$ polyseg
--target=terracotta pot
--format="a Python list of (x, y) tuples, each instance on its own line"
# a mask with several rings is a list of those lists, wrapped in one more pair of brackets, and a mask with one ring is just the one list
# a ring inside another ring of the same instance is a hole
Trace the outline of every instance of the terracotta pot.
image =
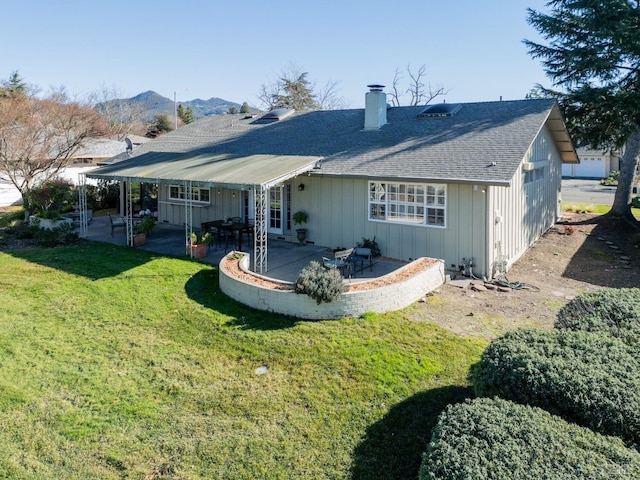
[(188, 244), (187, 247), (187, 255), (190, 255), (194, 258), (203, 258), (207, 256), (207, 245), (205, 244), (195, 244), (197, 245)]
[(138, 234), (134, 234), (132, 239), (133, 243), (132, 247), (138, 247), (142, 246), (146, 244), (146, 235), (145, 233), (142, 233)]

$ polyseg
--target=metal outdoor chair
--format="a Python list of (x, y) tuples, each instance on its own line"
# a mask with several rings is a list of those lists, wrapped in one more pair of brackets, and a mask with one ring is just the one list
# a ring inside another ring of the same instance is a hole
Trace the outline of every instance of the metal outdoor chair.
[(115, 228), (120, 227), (126, 227), (126, 223), (124, 218), (122, 217), (115, 217), (115, 218), (110, 214), (108, 214), (109, 216), (111, 228), (111, 237), (113, 237)]
[(363, 272), (365, 267), (365, 262), (367, 262), (371, 272), (373, 269), (372, 252), (370, 248), (360, 247), (355, 247), (353, 255), (350, 258), (353, 268), (355, 274), (358, 271)]
[(334, 259), (332, 259), (325, 257), (322, 258), (323, 262), (322, 264), (324, 268), (336, 268), (339, 270), (343, 277), (351, 278), (353, 264), (352, 263), (351, 258), (354, 254), (355, 248), (334, 252)]

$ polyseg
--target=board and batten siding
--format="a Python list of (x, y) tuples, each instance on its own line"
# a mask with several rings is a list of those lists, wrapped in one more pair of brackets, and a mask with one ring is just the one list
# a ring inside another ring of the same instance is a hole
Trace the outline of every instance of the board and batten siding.
[(493, 276), (500, 261), (504, 261), (507, 268), (522, 256), (532, 244), (554, 224), (559, 217), (559, 207), (561, 184), (561, 159), (550, 133), (545, 126), (538, 135), (525, 155), (523, 162), (530, 162), (539, 165), (543, 165), (544, 175), (542, 179), (525, 184), (525, 173), (521, 167), (515, 173), (510, 187), (490, 187), (489, 192), (489, 244), (488, 263), (485, 267)]
[[(475, 264), (481, 265), (485, 264), (486, 246), (486, 189), (480, 186), (456, 184), (447, 184), (446, 228), (441, 228), (390, 223), (368, 220), (369, 180), (356, 178), (320, 177), (313, 176), (293, 180), (292, 211), (303, 210), (308, 212), (307, 239), (318, 245), (334, 248), (351, 248), (364, 238), (377, 240), (383, 256), (406, 261), (423, 256), (445, 260), (447, 268), (457, 269), (463, 258), (473, 257)], [(299, 193), (296, 186), (300, 182), (305, 183), (305, 190)]]
[[(210, 188), (210, 203), (202, 203), (194, 202), (192, 213), (192, 224), (194, 229), (199, 229), (202, 222), (228, 218), (226, 217), (241, 216), (241, 192), (227, 189), (220, 189)], [(169, 185), (160, 184), (158, 194), (158, 221), (161, 222), (176, 225), (184, 225), (185, 221), (185, 203), (179, 200), (169, 199)]]

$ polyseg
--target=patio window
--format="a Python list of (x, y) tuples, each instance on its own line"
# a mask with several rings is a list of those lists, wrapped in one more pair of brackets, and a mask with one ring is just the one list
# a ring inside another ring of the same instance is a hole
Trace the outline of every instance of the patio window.
[(446, 185), (438, 184), (429, 184), (378, 182), (369, 182), (369, 220), (416, 225), (446, 227)]
[[(193, 201), (205, 203), (210, 203), (210, 189), (208, 188), (192, 187), (192, 197)], [(184, 185), (170, 185), (169, 190), (169, 196), (170, 200), (179, 200), (184, 201), (186, 197), (186, 191)]]

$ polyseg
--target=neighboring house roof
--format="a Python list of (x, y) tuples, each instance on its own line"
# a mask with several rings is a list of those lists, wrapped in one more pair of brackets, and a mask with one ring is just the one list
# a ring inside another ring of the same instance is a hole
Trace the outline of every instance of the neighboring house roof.
[(579, 147), (578, 149), (577, 147), (577, 152), (578, 156), (587, 156), (585, 155), (594, 156), (605, 156), (614, 155), (614, 153), (610, 151), (604, 150), (597, 150), (586, 147)]
[(364, 109), (299, 112), (279, 121), (264, 123), (254, 116), (230, 115), (207, 117), (162, 136), (137, 148), (130, 159), (122, 162), (134, 167), (137, 157), (144, 155), (145, 161), (138, 173), (143, 173), (152, 152), (219, 155), (228, 154), (240, 157), (254, 155), (318, 157), (322, 159), (321, 168), (313, 171), (324, 175), (412, 179), (426, 181), (452, 181), (508, 185), (530, 147), (542, 129), (547, 125), (565, 162), (577, 163), (578, 159), (555, 101), (550, 99), (465, 103), (453, 116), (445, 118), (418, 118), (424, 106), (390, 108), (387, 112), (387, 123), (378, 130), (364, 130)]
[(125, 142), (107, 139), (89, 139), (83, 143), (77, 151), (73, 154), (72, 158), (88, 158), (99, 159), (110, 158), (123, 152), (126, 148)]

